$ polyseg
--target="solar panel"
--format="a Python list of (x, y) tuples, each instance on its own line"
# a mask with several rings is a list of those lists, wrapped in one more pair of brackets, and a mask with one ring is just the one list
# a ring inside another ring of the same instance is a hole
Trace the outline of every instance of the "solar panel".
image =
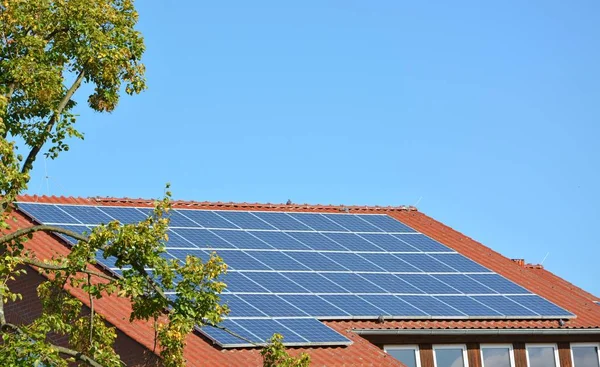
[[(218, 328), (202, 327), (201, 332), (223, 347), (248, 346), (266, 341), (276, 329), (285, 335), (287, 345), (347, 345), (350, 341), (316, 319), (375, 319), (380, 316), (396, 318), (460, 318), (571, 318), (572, 314), (458, 253), (452, 249), (387, 215), (374, 214), (271, 212), (178, 209), (170, 212), (169, 240), (163, 258), (184, 260), (188, 254), (206, 261), (214, 250), (230, 268), (220, 279), (228, 285), (221, 298), (232, 310), (223, 325), (244, 338), (240, 339)], [(144, 219), (153, 211), (149, 208), (102, 206), (85, 206), (21, 203), (19, 208), (37, 222), (56, 225), (81, 233), (101, 223), (116, 219), (123, 223), (133, 223)], [(98, 253), (98, 261), (119, 275), (114, 258), (105, 259)], [(77, 242), (67, 236), (61, 235), (67, 242)]]

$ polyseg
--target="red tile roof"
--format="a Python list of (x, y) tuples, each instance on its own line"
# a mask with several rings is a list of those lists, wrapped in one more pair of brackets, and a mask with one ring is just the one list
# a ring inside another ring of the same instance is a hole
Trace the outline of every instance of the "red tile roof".
[[(402, 366), (398, 362), (361, 337), (351, 332), (352, 329), (481, 329), (532, 328), (600, 328), (600, 307), (594, 303), (598, 298), (578, 288), (545, 270), (520, 265), (485, 246), (420, 212), (413, 207), (379, 207), (291, 204), (226, 203), (174, 201), (172, 207), (224, 210), (267, 210), (317, 212), (338, 212), (342, 210), (353, 212), (378, 212), (387, 214), (454, 249), (462, 254), (568, 310), (578, 317), (569, 320), (561, 327), (556, 320), (397, 320), (380, 323), (372, 321), (327, 321), (328, 325), (343, 333), (353, 341), (352, 345), (345, 347), (293, 348), (292, 354), (308, 351), (314, 366), (350, 365), (361, 366)], [(190, 365), (220, 366), (261, 365), (261, 360), (258, 349), (238, 349), (224, 350), (212, 345), (209, 340), (198, 334), (192, 334), (187, 339), (186, 354)], [(95, 303), (96, 310), (115, 326), (146, 347), (152, 349), (153, 333), (151, 324), (142, 322), (129, 323), (130, 306), (127, 301), (114, 297), (105, 297)], [(119, 206), (152, 206), (152, 201), (141, 199), (89, 198), (21, 196), (20, 201), (67, 204)], [(37, 233), (27, 245), (41, 259), (69, 252), (68, 248), (54, 237), (44, 233)], [(23, 228), (31, 223), (25, 216), (19, 215), (18, 226)], [(72, 290), (73, 294), (86, 303), (87, 299), (79, 290)]]

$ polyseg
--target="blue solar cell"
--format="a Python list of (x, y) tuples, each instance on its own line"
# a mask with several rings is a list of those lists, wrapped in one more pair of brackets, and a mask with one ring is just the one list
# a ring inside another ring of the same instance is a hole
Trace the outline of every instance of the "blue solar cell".
[(429, 275), (425, 274), (397, 274), (396, 276), (401, 279), (407, 282), (427, 294), (462, 294), (458, 291), (441, 282)]
[(235, 248), (234, 245), (226, 241), (209, 230), (203, 229), (177, 228), (171, 230), (191, 243), (199, 248), (215, 249), (216, 248)]
[(407, 233), (416, 232), (415, 230), (395, 219), (387, 215), (369, 215), (359, 214), (355, 216), (360, 218), (381, 229), (386, 232), (396, 232)]
[(289, 252), (271, 251), (253, 251), (248, 253), (254, 257), (259, 260), (270, 268), (274, 270), (278, 270), (283, 271), (288, 270), (311, 270), (305, 266), (289, 256), (291, 253)]
[(271, 292), (276, 293), (305, 293), (308, 291), (301, 287), (285, 277), (278, 273), (268, 272), (247, 272), (243, 274), (262, 286), (267, 289)]
[(237, 324), (232, 320), (224, 320), (219, 325), (241, 336), (242, 338), (237, 337), (223, 330), (210, 326), (203, 326), (200, 331), (205, 334), (209, 338), (213, 340), (223, 347), (242, 346), (247, 346), (252, 345), (248, 340), (252, 342), (260, 342), (258, 338)]
[(312, 229), (300, 222), (289, 215), (285, 213), (273, 212), (253, 212), (254, 215), (267, 222), (274, 227), (280, 230), (310, 230)]
[(469, 274), (468, 277), (473, 279), (477, 281), (499, 293), (504, 294), (530, 294), (531, 292), (511, 281), (497, 274)]
[(380, 253), (362, 253), (361, 256), (370, 261), (389, 272), (422, 272), (422, 271), (395, 256), (390, 254)]
[(229, 267), (234, 270), (269, 270), (269, 268), (265, 265), (254, 258), (247, 253), (239, 250), (220, 250), (216, 253), (223, 259), (223, 262)]
[(259, 231), (249, 231), (253, 235), (259, 238), (270, 245), (274, 248), (281, 250), (309, 250), (310, 248), (301, 243), (295, 239), (289, 236), (283, 232)]
[(413, 247), (393, 236), (389, 234), (360, 234), (359, 236), (367, 240), (382, 249), (389, 252), (421, 252), (417, 248)]
[(348, 231), (348, 230), (318, 213), (287, 213), (295, 219), (300, 221), (312, 229), (319, 231)]
[(231, 294), (221, 294), (221, 304), (227, 304), (230, 310), (228, 317), (262, 317), (266, 316), (266, 315), (254, 307), (244, 301), (235, 295)]
[(575, 315), (566, 310), (550, 302), (539, 296), (535, 295), (525, 295), (523, 296), (506, 296), (510, 299), (517, 302), (521, 305), (524, 306), (537, 313), (546, 316), (554, 316), (571, 317)]
[(383, 232), (380, 228), (376, 227), (370, 223), (353, 214), (321, 214), (331, 220), (335, 222), (341, 226), (353, 232)]
[(346, 248), (352, 251), (359, 251), (384, 252), (384, 250), (370, 242), (359, 236), (353, 233), (322, 233), (327, 237), (331, 239)]
[(326, 273), (322, 275), (324, 276), (341, 287), (347, 290), (352, 293), (383, 293), (387, 292), (374, 284), (354, 273)]
[(52, 223), (77, 224), (83, 224), (76, 219), (54, 205), (50, 204), (21, 203), (18, 203), (19, 210), (23, 211), (31, 216), (41, 223), (47, 224)]
[(118, 221), (123, 224), (128, 224), (137, 223), (147, 219), (148, 215), (134, 207), (112, 207), (105, 206), (99, 207), (99, 211), (100, 210)]
[(215, 234), (226, 241), (231, 244), (235, 247), (241, 249), (273, 249), (273, 247), (266, 243), (260, 240), (260, 239), (245, 231), (229, 230), (210, 230)]
[(329, 345), (336, 344), (342, 344), (346, 345), (351, 343), (347, 338), (315, 319), (306, 318), (304, 319), (277, 319), (276, 321), (291, 330), (298, 334), (311, 343), (325, 343)]
[(422, 294), (423, 292), (411, 285), (405, 281), (392, 274), (379, 274), (369, 273), (367, 274), (360, 274), (360, 276), (366, 279), (384, 289), (389, 293), (404, 294)]
[(470, 272), (490, 272), (490, 270), (482, 266), (460, 254), (431, 254), (431, 256), (458, 271), (463, 273)]
[(455, 272), (458, 270), (455, 270), (438, 261), (434, 258), (429, 255), (425, 254), (395, 254), (395, 256), (410, 264), (419, 269), (425, 272), (433, 273), (438, 272)]
[(183, 211), (173, 210), (168, 213), (167, 217), (170, 219), (169, 226), (172, 227), (180, 227), (197, 228), (200, 226), (183, 214), (186, 214), (181, 212)]
[(237, 319), (235, 322), (258, 337), (262, 342), (266, 342), (276, 333), (283, 336), (283, 342), (291, 344), (294, 343), (307, 343), (307, 340), (301, 337), (283, 325), (272, 319), (262, 319), (258, 320), (254, 319)]
[(504, 315), (509, 316), (539, 316), (538, 314), (503, 296), (473, 296), (472, 298), (480, 302)]
[(498, 293), (491, 289), (472, 279), (464, 275), (460, 274), (434, 274), (433, 277), (447, 284), (461, 292), (467, 294), (494, 294)]
[(436, 296), (435, 298), (451, 306), (465, 314), (471, 317), (497, 317), (503, 315), (467, 296)]
[(314, 250), (337, 251), (347, 251), (347, 249), (339, 244), (317, 232), (285, 232), (289, 235), (301, 242), (309, 248)]
[(404, 317), (427, 316), (427, 314), (420, 310), (407, 303), (399, 298), (391, 295), (361, 295), (360, 297), (366, 301), (374, 305), (383, 310), (386, 315), (398, 317)]
[(115, 257), (111, 256), (104, 258), (104, 256), (103, 251), (99, 250), (96, 253), (95, 257), (98, 263), (101, 264), (107, 268), (108, 268), (112, 269), (117, 267), (116, 264), (117, 259)]
[(357, 296), (353, 295), (323, 295), (322, 298), (351, 315), (358, 317), (374, 317), (387, 314), (387, 313)]
[(398, 297), (427, 314), (432, 316), (443, 317), (463, 317), (466, 315), (459, 311), (438, 300), (433, 297), (429, 296), (398, 296)]
[(234, 229), (238, 228), (237, 226), (222, 217), (218, 215), (214, 212), (205, 210), (179, 210), (180, 213), (197, 223), (201, 226), (207, 228), (227, 228)]
[(177, 233), (172, 230), (174, 229), (169, 229), (168, 232), (168, 240), (166, 246), (170, 248), (198, 248), (198, 247), (181, 236)]
[(348, 270), (319, 253), (315, 252), (290, 252), (285, 253), (304, 265), (309, 268), (316, 271), (343, 271)]
[(74, 205), (57, 205), (58, 208), (61, 209), (81, 222), (87, 224), (92, 224), (96, 225), (101, 224), (105, 224), (114, 220), (111, 217), (101, 211), (96, 207), (92, 206)]
[(251, 274), (253, 273), (248, 273), (228, 272), (222, 276), (222, 281), (226, 283), (227, 289), (231, 292), (249, 292), (264, 293), (268, 293), (268, 290), (264, 288), (245, 275), (246, 274)]
[(312, 295), (281, 295), (280, 297), (303, 311), (311, 316), (323, 319), (330, 317), (345, 317), (350, 316), (349, 314), (327, 302), (318, 296)]
[(246, 229), (257, 229), (272, 230), (277, 229), (270, 225), (256, 216), (249, 212), (225, 211), (215, 211), (215, 213), (241, 228)]
[(299, 285), (313, 293), (348, 293), (347, 291), (337, 285), (321, 275), (317, 273), (307, 272), (286, 272), (282, 274)]
[(368, 261), (359, 255), (347, 252), (340, 252), (338, 253), (330, 252), (325, 255), (349, 270), (354, 271), (369, 271), (380, 272), (384, 270), (373, 263)]
[(197, 257), (201, 259), (205, 262), (209, 259), (210, 255), (206, 252), (201, 250), (195, 249), (176, 249), (168, 248), (167, 253), (171, 255), (171, 256), (184, 262), (187, 256), (192, 256)]
[(453, 252), (455, 251), (446, 246), (422, 234), (398, 234), (394, 236), (412, 246), (423, 252)]
[(307, 316), (307, 314), (275, 295), (244, 294), (245, 295), (237, 295), (242, 299), (253, 306), (269, 316), (276, 317), (284, 317)]
[[(78, 234), (86, 236), (90, 234), (91, 233), (91, 229), (89, 227), (81, 225), (58, 225), (55, 227), (65, 228), (63, 229), (69, 230)], [(69, 242), (73, 244), (75, 244), (79, 241), (65, 234), (55, 233), (57, 234)]]

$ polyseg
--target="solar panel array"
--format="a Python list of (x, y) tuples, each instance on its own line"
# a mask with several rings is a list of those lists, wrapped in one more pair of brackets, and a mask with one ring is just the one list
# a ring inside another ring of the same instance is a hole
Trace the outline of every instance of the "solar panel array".
[[(317, 320), (354, 319), (376, 319), (382, 316), (388, 319), (516, 319), (570, 318), (574, 315), (389, 216), (381, 214), (351, 214), (175, 209), (170, 214), (169, 240), (165, 257), (180, 259), (193, 255), (206, 260), (214, 250), (230, 268), (224, 278), (227, 288), (221, 298), (232, 310), (223, 326), (244, 338), (240, 339), (220, 329), (205, 327), (202, 332), (222, 347), (249, 346), (249, 341), (262, 343), (275, 332), (281, 332), (287, 345), (347, 345), (350, 341)], [(39, 222), (63, 227), (79, 233), (89, 232), (93, 226), (116, 219), (123, 223), (134, 223), (143, 219), (151, 212), (148, 208), (66, 205), (20, 203), (19, 208)], [(113, 258), (105, 259), (98, 253), (98, 261), (118, 274)]]

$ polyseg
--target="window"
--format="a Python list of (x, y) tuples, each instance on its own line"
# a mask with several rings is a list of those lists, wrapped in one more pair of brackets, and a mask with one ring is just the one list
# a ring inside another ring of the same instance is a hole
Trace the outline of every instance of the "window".
[(600, 344), (596, 343), (571, 343), (571, 348), (573, 364), (573, 367), (600, 367), (600, 356), (599, 354)]
[(558, 350), (556, 344), (526, 344), (527, 354), (528, 367), (559, 367)]
[(434, 367), (468, 367), (467, 351), (465, 345), (433, 345), (434, 363)]
[(514, 358), (512, 345), (508, 344), (482, 344), (480, 347), (482, 359), (483, 364), (482, 367), (515, 367)]
[(401, 362), (407, 367), (419, 367), (421, 366), (419, 353), (419, 349), (417, 345), (390, 345), (384, 347), (384, 351), (393, 357)]

